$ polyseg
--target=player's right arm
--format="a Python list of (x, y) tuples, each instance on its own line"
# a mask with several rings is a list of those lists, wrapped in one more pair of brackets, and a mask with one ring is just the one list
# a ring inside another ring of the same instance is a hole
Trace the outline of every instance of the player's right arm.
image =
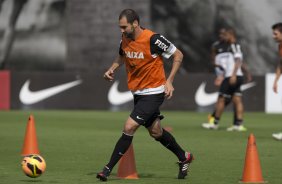
[(210, 55), (212, 67), (213, 65), (215, 68), (221, 66), (216, 63), (216, 59), (217, 51), (216, 53), (217, 49), (216, 48), (219, 43), (217, 40), (216, 42), (212, 44), (211, 49)]
[(118, 56), (113, 62), (113, 63), (109, 69), (104, 73), (104, 78), (109, 81), (113, 81), (114, 79), (114, 74), (115, 70), (121, 66), (123, 64), (124, 58), (123, 56)]
[(213, 44), (212, 43), (210, 56), (211, 58), (211, 63), (214, 68), (215, 68), (215, 72), (216, 76), (219, 76), (220, 78), (224, 77), (224, 72), (225, 72), (223, 67), (216, 62), (216, 57), (217, 53), (216, 50), (217, 52), (216, 45), (220, 44), (219, 43), (218, 41), (216, 42)]
[(216, 42), (212, 45), (211, 50), (210, 56), (211, 58), (211, 63), (212, 65), (215, 69), (216, 79), (214, 81), (214, 85), (218, 87), (220, 86), (224, 78), (224, 70), (220, 65), (216, 64), (216, 49), (215, 45), (219, 42)]
[(125, 60), (124, 55), (125, 57), (124, 52), (121, 47), (122, 46), (122, 42), (120, 42), (119, 55), (113, 62), (113, 63), (109, 69), (105, 72), (103, 77), (105, 77), (103, 78), (109, 81), (113, 81), (114, 79), (114, 74), (115, 70), (119, 68), (124, 62), (124, 58)]

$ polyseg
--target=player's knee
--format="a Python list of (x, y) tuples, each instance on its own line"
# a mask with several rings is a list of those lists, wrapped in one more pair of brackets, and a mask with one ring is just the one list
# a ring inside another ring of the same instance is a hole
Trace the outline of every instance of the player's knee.
[(133, 135), (135, 133), (136, 129), (136, 127), (128, 125), (125, 125), (124, 128), (123, 132), (126, 134), (131, 135)]
[(233, 98), (233, 102), (237, 104), (241, 104), (242, 103), (242, 99), (241, 96), (238, 95), (237, 97), (236, 94)]
[(225, 107), (226, 106), (232, 101), (231, 98), (224, 98), (225, 103)]
[(156, 130), (158, 131), (155, 130), (153, 130), (149, 132), (150, 136), (157, 140), (159, 138), (162, 136), (162, 131)]
[(224, 97), (224, 103), (226, 107), (232, 100), (231, 97), (227, 96), (229, 97)]
[(226, 105), (226, 104), (230, 103), (231, 99), (231, 95), (221, 94), (219, 97), (219, 101), (220, 101)]

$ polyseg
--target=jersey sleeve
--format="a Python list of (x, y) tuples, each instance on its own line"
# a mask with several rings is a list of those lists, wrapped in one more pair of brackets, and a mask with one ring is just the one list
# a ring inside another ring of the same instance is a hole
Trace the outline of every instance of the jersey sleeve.
[(151, 55), (154, 57), (156, 57), (160, 55), (164, 57), (165, 58), (170, 58), (172, 54), (173, 55), (176, 50), (176, 47), (168, 40), (163, 36), (159, 34), (153, 34), (150, 40), (150, 47)]
[(243, 59), (243, 55), (241, 51), (241, 46), (239, 44), (235, 43), (231, 45), (231, 50), (234, 56), (234, 58), (239, 59), (243, 60), (241, 59)]
[(219, 67), (215, 67), (215, 72), (216, 76), (223, 76), (225, 72), (224, 69), (225, 68)]
[(211, 47), (212, 49), (216, 49), (218, 46), (220, 42), (218, 41), (214, 41), (216, 42), (213, 42)]
[(125, 53), (122, 48), (122, 40), (120, 41), (119, 50), (119, 54), (120, 56), (124, 56)]

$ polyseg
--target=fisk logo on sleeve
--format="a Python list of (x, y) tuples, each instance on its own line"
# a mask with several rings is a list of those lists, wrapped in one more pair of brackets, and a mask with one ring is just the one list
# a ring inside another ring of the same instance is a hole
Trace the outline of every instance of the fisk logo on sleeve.
[(155, 43), (157, 46), (158, 44), (158, 48), (159, 46), (162, 50), (166, 51), (168, 48), (168, 46), (162, 42), (161, 42), (158, 38)]

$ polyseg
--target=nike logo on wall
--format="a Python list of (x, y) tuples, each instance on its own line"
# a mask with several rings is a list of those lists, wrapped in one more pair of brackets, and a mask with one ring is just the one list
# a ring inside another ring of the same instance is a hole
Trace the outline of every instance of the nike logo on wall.
[(30, 85), (30, 80), (27, 80), (22, 87), (20, 91), (19, 97), (21, 102), (24, 104), (29, 105), (39, 102), (57, 94), (69, 89), (82, 83), (82, 80), (78, 80), (71, 82), (59, 85), (45, 89), (37, 91), (30, 91), (29, 87)]
[(119, 82), (117, 81), (115, 81), (113, 85), (111, 87), (108, 94), (108, 98), (109, 102), (113, 105), (120, 105), (130, 101), (133, 100), (133, 96), (131, 92), (129, 91), (123, 92), (119, 92), (118, 90), (118, 86)]
[[(206, 82), (203, 82), (199, 87), (196, 92), (195, 97), (196, 104), (200, 106), (208, 106), (213, 104), (216, 103), (218, 96), (218, 92), (211, 93), (207, 93), (205, 92)], [(241, 86), (241, 91), (244, 91), (250, 88), (255, 86), (256, 84), (255, 82), (251, 82), (246, 84), (245, 84)]]

